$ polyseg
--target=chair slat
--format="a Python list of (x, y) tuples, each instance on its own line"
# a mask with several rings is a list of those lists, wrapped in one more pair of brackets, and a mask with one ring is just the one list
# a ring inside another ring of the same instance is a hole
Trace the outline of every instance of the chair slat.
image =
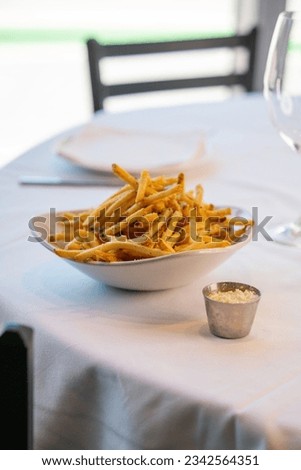
[[(257, 29), (253, 28), (249, 34), (215, 38), (200, 39), (147, 43), (138, 43), (106, 45), (101, 44), (94, 39), (88, 39), (87, 45), (94, 111), (103, 109), (106, 98), (126, 94), (171, 90), (188, 88), (224, 86), (231, 87), (236, 85), (240, 85), (248, 92), (253, 90), (253, 84), (256, 44)], [(156, 81), (107, 85), (103, 83), (99, 65), (104, 57), (115, 57), (152, 54), (171, 52), (179, 52), (197, 50), (207, 50), (221, 48), (228, 48), (235, 49), (241, 46), (248, 51), (249, 55), (247, 72), (243, 73), (232, 73), (219, 76), (205, 77), (197, 77), (169, 80), (160, 80)]]

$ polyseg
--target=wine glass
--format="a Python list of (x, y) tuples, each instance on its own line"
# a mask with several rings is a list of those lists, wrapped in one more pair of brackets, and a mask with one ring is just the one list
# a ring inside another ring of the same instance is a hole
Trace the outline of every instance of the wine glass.
[[(285, 142), (295, 151), (301, 153), (301, 12), (290, 12), (284, 11), (279, 16), (274, 31), (269, 50), (264, 78), (264, 96), (267, 101), (272, 122)], [(301, 217), (294, 222), (289, 223), (276, 228), (273, 235), (274, 241), (287, 245), (301, 247)]]

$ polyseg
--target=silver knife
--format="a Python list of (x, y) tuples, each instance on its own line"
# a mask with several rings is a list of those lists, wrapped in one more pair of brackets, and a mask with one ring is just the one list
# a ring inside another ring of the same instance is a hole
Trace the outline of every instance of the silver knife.
[(99, 176), (95, 179), (92, 180), (79, 178), (64, 178), (53, 176), (26, 176), (26, 175), (19, 178), (18, 183), (24, 185), (36, 185), (59, 186), (122, 186), (123, 183), (115, 176)]

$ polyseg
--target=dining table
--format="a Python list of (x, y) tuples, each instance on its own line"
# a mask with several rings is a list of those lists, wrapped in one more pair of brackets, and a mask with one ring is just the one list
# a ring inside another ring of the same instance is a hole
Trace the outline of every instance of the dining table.
[[(251, 93), (218, 102), (190, 104), (111, 113), (99, 112), (93, 118), (106, 124), (141, 132), (201, 132), (206, 147), (198, 166), (186, 179), (188, 189), (202, 183), (205, 201), (218, 205), (242, 207), (251, 213), (259, 230), (254, 230), (251, 241), (214, 270), (183, 287), (151, 291), (138, 291), (115, 288), (88, 277), (30, 238), (29, 220), (54, 208), (59, 212), (97, 206), (117, 189), (109, 185), (77, 186), (21, 185), (18, 179), (25, 175), (67, 177), (97, 181), (97, 173), (71, 163), (57, 154), (57, 147), (64, 137), (77, 133), (79, 128), (68, 129), (31, 149), (0, 170), (1, 212), (0, 249), (1, 265), (0, 323), (15, 322), (34, 328), (34, 448), (42, 450), (61, 449), (151, 450), (282, 449), (301, 449), (301, 249), (275, 243), (272, 231), (279, 223), (296, 220), (301, 214), (300, 193), (301, 159), (287, 147), (270, 121), (266, 103), (260, 93)], [(236, 281), (256, 287), (262, 294), (250, 334), (240, 339), (225, 339), (210, 334), (202, 290), (206, 285), (223, 281)]]

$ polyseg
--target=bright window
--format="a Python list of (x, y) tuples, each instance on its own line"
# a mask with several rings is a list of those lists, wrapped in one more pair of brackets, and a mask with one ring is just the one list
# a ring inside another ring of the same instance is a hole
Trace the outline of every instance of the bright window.
[[(85, 121), (91, 117), (92, 109), (86, 52), (84, 42), (87, 37), (95, 37), (110, 42), (176, 39), (183, 38), (231, 35), (236, 31), (239, 0), (44, 0), (0, 0), (0, 165), (16, 156), (29, 147), (46, 138), (67, 128)], [(160, 94), (150, 100), (146, 97), (116, 98), (110, 104), (111, 111), (133, 107), (168, 104), (207, 99), (220, 99), (228, 95), (223, 89), (217, 90), (181, 93), (172, 92), (167, 99)], [(219, 58), (206, 58), (208, 67), (227, 69), (231, 60), (225, 51)], [(107, 68), (107, 76), (114, 81), (114, 74), (121, 80), (129, 67), (118, 66), (113, 62)], [(198, 62), (194, 54), (182, 61), (184, 68), (195, 67)], [(167, 74), (179, 65), (170, 63), (165, 70)]]

